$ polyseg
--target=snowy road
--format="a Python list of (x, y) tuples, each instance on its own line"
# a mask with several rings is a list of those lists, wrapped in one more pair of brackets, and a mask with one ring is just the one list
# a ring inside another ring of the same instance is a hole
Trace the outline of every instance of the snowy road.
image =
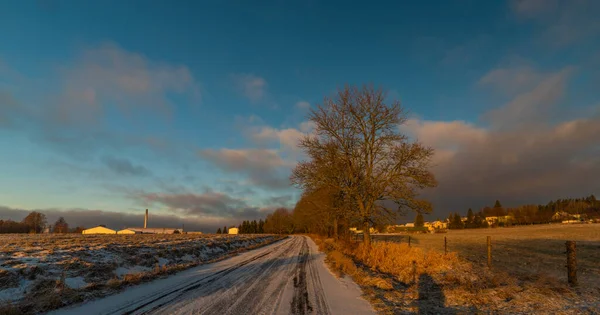
[(69, 308), (56, 310), (55, 314), (249, 314), (375, 314), (369, 303), (360, 297), (360, 289), (349, 279), (337, 279), (326, 269), (324, 262), (324, 256), (310, 238), (301, 236), (294, 236), (265, 247), (244, 253), (223, 261), (194, 268), (169, 277), (130, 288), (118, 294)]

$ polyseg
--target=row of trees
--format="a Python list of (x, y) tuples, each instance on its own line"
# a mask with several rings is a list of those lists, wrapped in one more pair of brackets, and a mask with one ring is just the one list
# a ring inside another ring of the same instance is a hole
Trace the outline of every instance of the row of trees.
[(0, 234), (11, 233), (30, 233), (34, 234), (41, 233), (47, 230), (48, 232), (55, 233), (80, 233), (85, 228), (79, 227), (69, 229), (69, 225), (63, 217), (61, 217), (52, 225), (48, 225), (46, 217), (43, 213), (33, 211), (26, 216), (21, 222), (10, 220), (0, 220)]
[[(504, 207), (497, 199), (493, 207), (486, 206), (476, 213), (469, 208), (467, 212), (467, 220), (463, 222), (460, 215), (457, 213), (450, 214), (448, 220), (450, 229), (475, 228), (484, 228), (489, 226), (486, 217), (510, 217), (507, 219), (500, 220), (494, 224), (503, 225), (515, 225), (544, 224), (554, 222), (559, 222), (569, 217), (569, 215), (578, 215), (582, 218), (596, 219), (600, 219), (600, 201), (593, 195), (582, 198), (573, 198), (553, 200), (544, 205), (527, 204), (516, 207)], [(556, 216), (557, 212), (560, 215)]]
[[(265, 233), (264, 226), (265, 228), (265, 221), (261, 220), (257, 221), (256, 220), (250, 221), (244, 221), (237, 227), (238, 229), (238, 233), (243, 234), (261, 234)], [(216, 233), (219, 234), (228, 234), (228, 228), (225, 226), (222, 231), (220, 227)], [(267, 233), (271, 233), (273, 232), (269, 232)]]

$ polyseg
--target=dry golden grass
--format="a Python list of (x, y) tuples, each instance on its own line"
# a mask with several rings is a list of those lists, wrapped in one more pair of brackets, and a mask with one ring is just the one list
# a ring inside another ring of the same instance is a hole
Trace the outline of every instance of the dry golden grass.
[(443, 255), (443, 234), (441, 250), (429, 250), (423, 246), (427, 243), (419, 241), (428, 238), (439, 240), (439, 235), (417, 235), (418, 247), (410, 247), (406, 244), (390, 242), (374, 242), (369, 249), (359, 243), (325, 240), (313, 237), (322, 250), (327, 253), (327, 261), (333, 269), (350, 275), (362, 288), (366, 296), (381, 314), (434, 313), (509, 313), (568, 314), (595, 313), (600, 312), (599, 296), (600, 290), (593, 290), (572, 289), (558, 279), (544, 274), (529, 274), (528, 278), (516, 276), (509, 268), (495, 268), (491, 270), (478, 264), (464, 259), (460, 253), (453, 252)]
[(578, 280), (582, 287), (600, 288), (600, 224), (589, 224), (573, 225), (553, 224), (543, 225), (488, 229), (452, 230), (445, 234), (421, 234), (411, 236), (411, 243), (415, 247), (427, 250), (432, 249), (442, 253), (444, 249), (444, 236), (447, 237), (448, 251), (457, 252), (460, 257), (480, 266), (486, 265), (487, 259), (487, 253), (486, 236), (492, 236), (492, 254), (494, 270), (504, 271), (515, 277), (526, 280), (531, 277), (549, 277), (565, 284), (567, 280), (565, 246), (567, 240), (577, 241), (577, 252)]

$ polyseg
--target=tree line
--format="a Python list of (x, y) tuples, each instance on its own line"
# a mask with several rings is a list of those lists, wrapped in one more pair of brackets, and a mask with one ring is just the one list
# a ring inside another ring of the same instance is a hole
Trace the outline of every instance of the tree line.
[(65, 233), (80, 233), (85, 228), (80, 226), (69, 229), (69, 225), (63, 217), (60, 217), (53, 225), (49, 225), (45, 215), (36, 211), (29, 213), (21, 222), (10, 220), (0, 220), (0, 234), (15, 233), (25, 233), (36, 234), (45, 232), (62, 234)]
[(572, 198), (552, 200), (545, 205), (528, 204), (515, 207), (503, 207), (498, 199), (492, 207), (487, 206), (481, 209), (475, 214), (470, 207), (467, 211), (466, 221), (462, 221), (462, 217), (457, 213), (451, 213), (447, 221), (449, 223), (448, 228), (452, 229), (475, 228), (482, 228), (489, 227), (486, 217), (509, 217), (503, 220), (495, 221), (492, 226), (528, 225), (531, 224), (545, 224), (555, 222), (560, 222), (576, 215), (581, 219), (600, 219), (600, 202), (593, 194), (589, 196), (581, 198)]
[[(244, 221), (236, 227), (238, 228), (238, 233), (243, 234), (254, 234), (273, 233), (271, 232), (265, 232), (265, 221), (261, 220), (257, 221), (256, 220), (250, 221)], [(226, 225), (222, 230), (219, 227), (216, 233), (219, 234), (228, 234), (228, 229)], [(233, 226), (232, 226), (229, 228), (233, 228), (237, 226)]]

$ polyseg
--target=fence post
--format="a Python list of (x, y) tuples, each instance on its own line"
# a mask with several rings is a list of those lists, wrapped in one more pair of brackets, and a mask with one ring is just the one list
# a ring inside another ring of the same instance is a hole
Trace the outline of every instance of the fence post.
[(446, 256), (447, 253), (447, 239), (445, 235), (444, 237), (444, 252)]
[(416, 282), (416, 276), (417, 270), (416, 261), (414, 260), (412, 261), (413, 269), (413, 284), (417, 283)]
[(566, 242), (567, 256), (568, 279), (568, 282), (571, 287), (577, 286), (576, 263), (576, 242), (574, 241), (568, 241)]
[(491, 236), (487, 236), (487, 262), (488, 268), (491, 268), (492, 266), (492, 257), (491, 240)]
[(411, 236), (409, 236), (408, 239), (408, 245), (410, 248), (411, 244)]

